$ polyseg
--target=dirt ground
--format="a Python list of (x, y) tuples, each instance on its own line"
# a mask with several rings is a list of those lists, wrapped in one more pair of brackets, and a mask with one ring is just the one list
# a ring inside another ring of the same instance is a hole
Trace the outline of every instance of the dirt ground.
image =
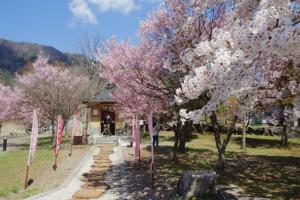
[(147, 150), (145, 146), (141, 146), (141, 157), (140, 168), (139, 165), (138, 159), (135, 159), (134, 154), (134, 148), (128, 148), (124, 147), (123, 153), (125, 162), (125, 174), (126, 182), (128, 189), (128, 193), (127, 198), (133, 200), (150, 200), (148, 199), (157, 200), (168, 200), (166, 199), (179, 200), (183, 198), (177, 194), (176, 190), (176, 186), (177, 180), (169, 181), (171, 180), (166, 180), (156, 171), (154, 178), (155, 183), (154, 184), (154, 189), (152, 186), (152, 180), (150, 170), (150, 160), (151, 156), (148, 148)]

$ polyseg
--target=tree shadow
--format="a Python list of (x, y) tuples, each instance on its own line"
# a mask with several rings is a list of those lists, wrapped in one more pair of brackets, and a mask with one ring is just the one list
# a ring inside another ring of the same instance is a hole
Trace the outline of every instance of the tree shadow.
[(244, 155), (236, 153), (232, 158), (227, 160), (227, 167), (226, 174), (222, 177), (220, 177), (219, 181), (224, 184), (229, 184), (233, 183), (243, 187), (247, 193), (252, 195), (257, 196), (269, 198), (274, 198), (295, 199), (300, 198), (300, 159), (296, 157), (272, 156), (256, 156)]
[[(279, 198), (286, 199), (300, 199), (300, 158), (297, 157), (252, 155), (248, 155), (244, 153), (234, 152), (226, 152), (226, 173), (218, 173), (218, 185), (224, 185), (235, 184), (244, 189), (249, 194), (257, 197), (261, 197), (273, 199)], [(165, 191), (168, 195), (173, 192), (176, 193), (176, 187), (180, 174), (185, 171), (199, 171), (216, 170), (217, 156), (215, 152), (207, 149), (200, 149), (188, 148), (186, 154), (178, 154), (179, 161), (175, 163), (171, 159), (172, 146), (162, 146), (155, 149), (155, 160), (157, 168), (155, 178), (156, 176), (156, 187), (163, 189), (156, 191), (158, 196), (150, 197), (153, 199), (163, 199), (160, 192), (160, 190), (165, 190), (164, 188), (169, 188)], [(151, 193), (151, 176), (145, 172), (149, 169), (149, 159), (144, 159), (142, 162), (142, 173), (139, 174), (139, 180), (143, 180), (144, 184), (149, 184), (148, 188), (144, 190), (142, 186), (138, 187), (140, 191), (144, 191), (145, 194), (137, 192), (134, 199), (149, 199), (146, 193), (150, 192)], [(136, 169), (136, 163), (129, 164), (132, 165), (132, 169)], [(143, 151), (150, 151), (151, 147), (146, 147)], [(263, 142), (266, 140), (260, 141), (259, 139), (259, 143)], [(130, 175), (135, 177), (135, 173)], [(272, 141), (269, 145), (273, 145)]]
[[(246, 146), (252, 148), (256, 148), (260, 147), (265, 148), (285, 148), (292, 147), (299, 148), (300, 146), (300, 144), (296, 143), (289, 142), (288, 145), (288, 147), (285, 147), (280, 144), (280, 140), (276, 139), (272, 139), (258, 138), (246, 138)], [(242, 137), (236, 137), (232, 138), (233, 139), (231, 140), (239, 145), (243, 144), (242, 143)]]

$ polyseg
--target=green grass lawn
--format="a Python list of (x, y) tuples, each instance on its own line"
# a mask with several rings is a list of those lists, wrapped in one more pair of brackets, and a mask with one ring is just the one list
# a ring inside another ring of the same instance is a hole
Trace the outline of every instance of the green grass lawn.
[[(7, 151), (0, 154), (0, 198), (8, 195), (12, 193), (20, 193), (22, 198), (25, 198), (40, 192), (42, 188), (40, 188), (37, 186), (31, 187), (24, 192), (24, 182), (26, 166), (27, 165), (28, 153), (29, 144), (25, 144), (22, 148), (15, 150)], [(46, 167), (51, 167), (53, 163), (53, 150), (52, 150), (49, 137), (38, 138), (38, 145), (34, 159), (29, 171), (30, 177), (38, 176)], [(63, 143), (67, 143), (69, 140), (63, 138)]]
[[(289, 143), (288, 147), (280, 147), (280, 137), (276, 136), (259, 136), (251, 135), (247, 136), (247, 148), (244, 152), (240, 146), (242, 136), (234, 135), (227, 149), (226, 154), (227, 165), (225, 174), (219, 174), (217, 183), (226, 185), (233, 184), (237, 185), (245, 189), (247, 193), (255, 196), (273, 199), (300, 199), (300, 139), (289, 139)], [(159, 179), (164, 180), (163, 185), (167, 182), (175, 185), (181, 172), (189, 170), (195, 171), (214, 170), (216, 165), (217, 159), (216, 149), (213, 135), (209, 132), (202, 135), (194, 135), (192, 140), (187, 143), (187, 153), (179, 155), (179, 163), (175, 164), (170, 162), (174, 135), (172, 132), (162, 132), (160, 135), (160, 146), (157, 150), (156, 162), (158, 167), (157, 172)]]

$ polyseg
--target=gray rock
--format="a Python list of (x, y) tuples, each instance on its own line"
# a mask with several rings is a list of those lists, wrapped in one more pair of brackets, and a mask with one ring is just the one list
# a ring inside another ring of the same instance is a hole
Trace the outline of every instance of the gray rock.
[(210, 193), (210, 192), (214, 187), (216, 183), (216, 179), (217, 177), (216, 172), (212, 171), (209, 171), (205, 172), (186, 172), (182, 173), (178, 182), (177, 187), (178, 193), (185, 196), (187, 199), (195, 196), (199, 196)]

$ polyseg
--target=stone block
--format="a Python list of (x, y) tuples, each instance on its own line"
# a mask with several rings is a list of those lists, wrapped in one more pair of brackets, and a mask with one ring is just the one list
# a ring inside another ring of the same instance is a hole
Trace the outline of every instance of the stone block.
[(82, 189), (77, 191), (73, 194), (72, 198), (83, 199), (98, 198), (103, 195), (103, 191), (99, 191), (94, 189)]
[(192, 197), (199, 196), (210, 193), (210, 192), (214, 187), (216, 183), (217, 174), (213, 171), (208, 171), (206, 172), (186, 172), (182, 173), (178, 182), (177, 186), (177, 190), (179, 194), (183, 195), (188, 199)]

